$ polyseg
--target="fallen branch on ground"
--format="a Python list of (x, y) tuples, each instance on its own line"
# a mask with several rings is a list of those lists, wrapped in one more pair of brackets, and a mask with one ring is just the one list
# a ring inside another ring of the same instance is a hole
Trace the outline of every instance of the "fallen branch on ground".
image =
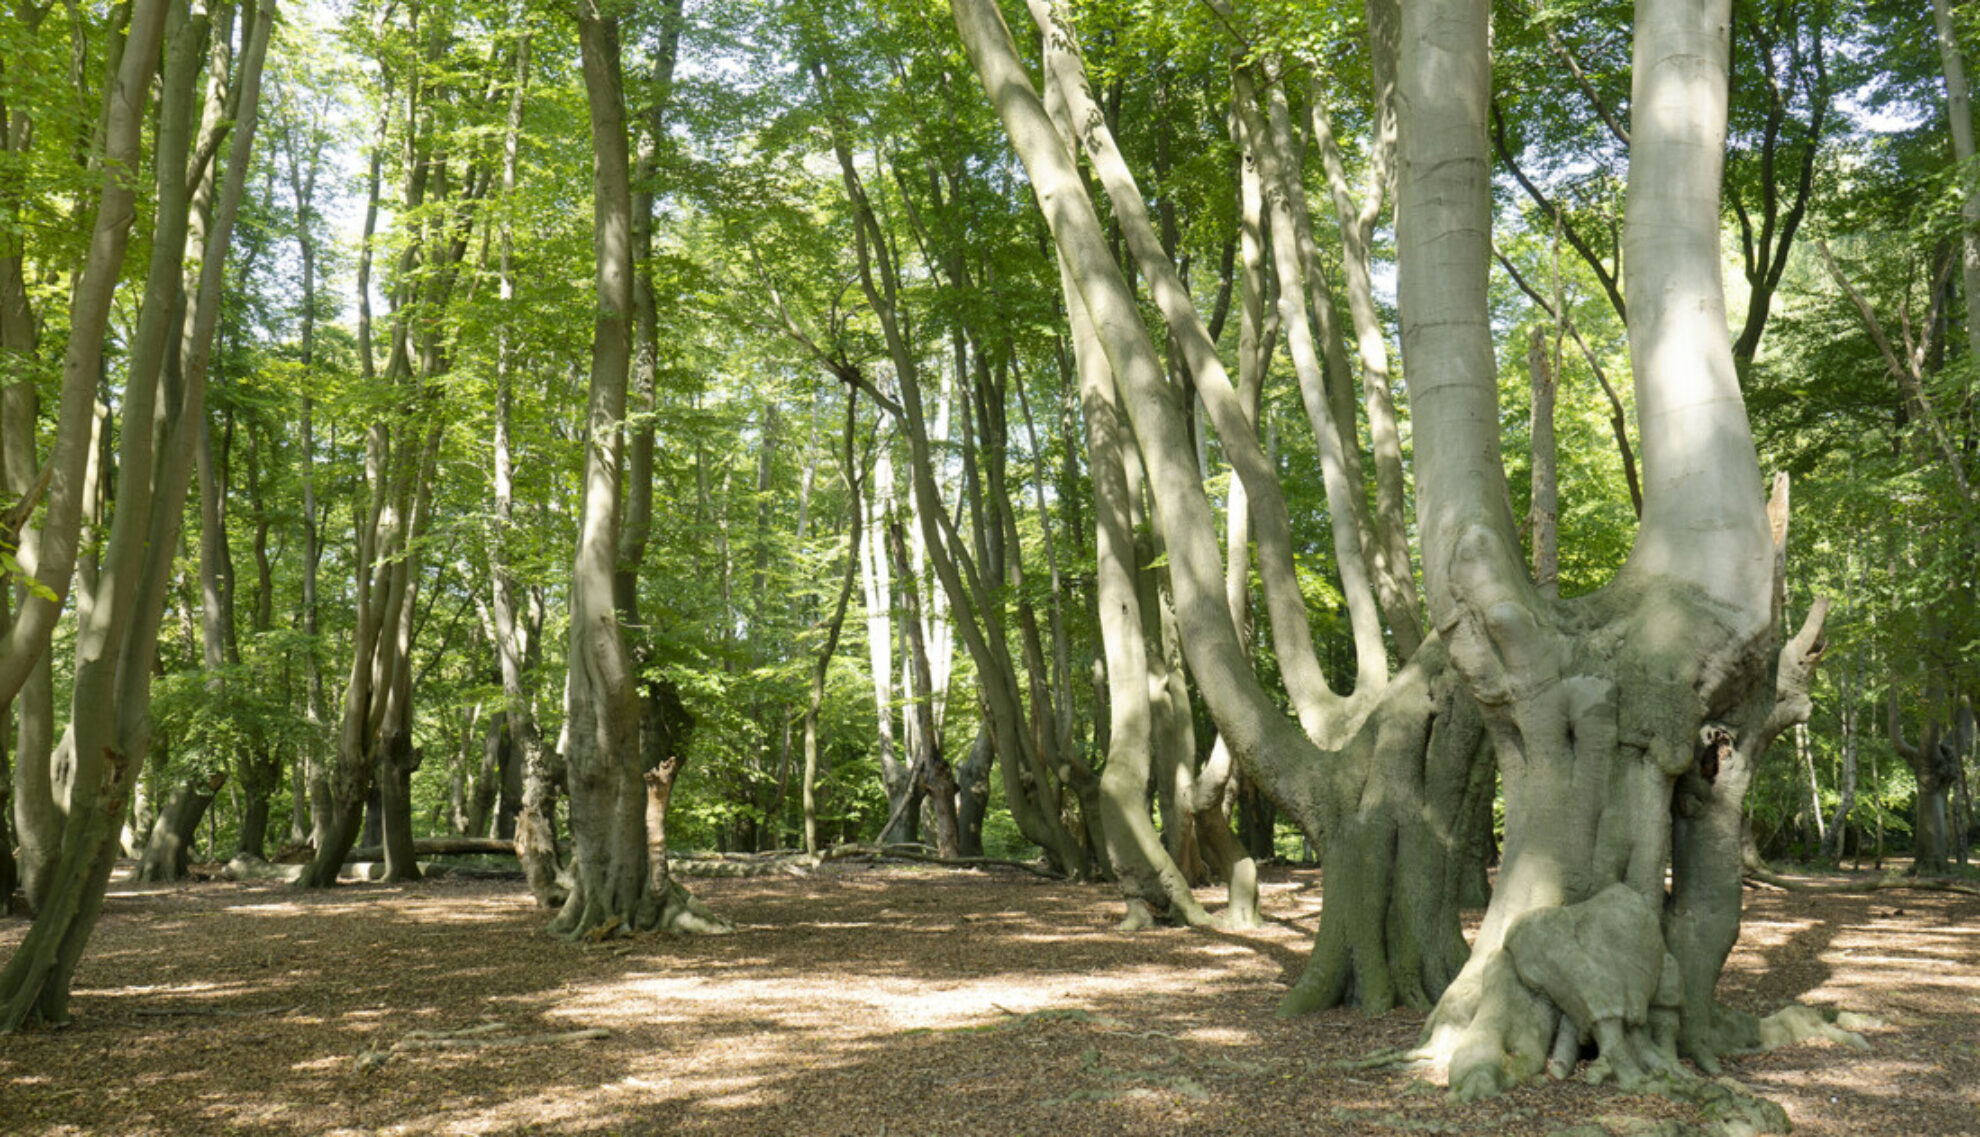
[[(415, 857), (487, 855), (500, 856), (515, 856), (514, 840), (494, 838), (460, 837), (414, 838), (412, 850)], [(354, 847), (346, 857), (346, 862), (383, 860), (385, 854), (383, 846)]]
[(1033, 863), (993, 857), (943, 857), (922, 845), (897, 844), (893, 845), (840, 845), (826, 851), (818, 857), (821, 863), (852, 858), (904, 860), (960, 868), (1001, 867), (1011, 868), (1050, 880), (1064, 880), (1061, 874)]
[(758, 854), (700, 854), (685, 857), (669, 856), (669, 872), (675, 876), (691, 878), (749, 878), (780, 874), (804, 876), (819, 863), (819, 858), (797, 851), (778, 851)]
[(1885, 890), (1944, 891), (1980, 897), (1980, 887), (1952, 880), (1891, 874), (1873, 880), (1823, 884), (1803, 882), (1762, 868), (1747, 870), (1747, 881), (1768, 885), (1785, 891), (1807, 894), (1868, 894)]
[(283, 1015), (302, 1009), (301, 1005), (247, 1010), (235, 1010), (212, 1008), (164, 1008), (142, 1007), (134, 1008), (134, 1013), (141, 1016), (163, 1017), (180, 1016), (240, 1017), (244, 1018)]
[(477, 1033), (479, 1027), (468, 1031), (454, 1032), (414, 1032), (392, 1045), (393, 1051), (439, 1049), (469, 1049), (561, 1044), (608, 1039), (609, 1032), (599, 1027), (567, 1032), (501, 1037), (490, 1037)]

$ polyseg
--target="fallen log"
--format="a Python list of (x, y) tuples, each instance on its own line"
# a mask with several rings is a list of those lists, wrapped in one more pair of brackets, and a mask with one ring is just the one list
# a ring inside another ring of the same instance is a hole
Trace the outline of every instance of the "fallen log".
[(827, 850), (818, 857), (821, 863), (844, 859), (901, 860), (963, 868), (1002, 867), (1022, 871), (1045, 879), (1057, 881), (1066, 879), (1062, 874), (1034, 863), (1001, 858), (968, 856), (960, 857), (943, 857), (922, 844), (892, 844), (888, 845), (840, 845)]
[(1763, 868), (1752, 868), (1745, 873), (1748, 881), (1795, 893), (1818, 895), (1865, 895), (1885, 890), (1941, 891), (1980, 897), (1980, 887), (1952, 880), (1889, 874), (1871, 880), (1833, 883), (1814, 883), (1796, 880)]
[[(515, 856), (515, 844), (513, 840), (494, 838), (462, 837), (428, 837), (413, 840), (413, 852), (416, 857), (489, 855), (496, 856)], [(383, 846), (354, 847), (346, 858), (346, 863), (357, 861), (378, 861), (384, 858)]]

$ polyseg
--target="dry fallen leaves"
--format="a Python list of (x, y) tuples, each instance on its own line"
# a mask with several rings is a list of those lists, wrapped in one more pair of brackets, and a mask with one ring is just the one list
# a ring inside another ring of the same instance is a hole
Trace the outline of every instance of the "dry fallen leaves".
[[(599, 951), (552, 941), (519, 883), (441, 880), (408, 887), (364, 885), (319, 895), (251, 883), (116, 888), (77, 981), (75, 1027), (0, 1040), (0, 1130), (10, 1134), (425, 1133), (1012, 1134), (1521, 1134), (1646, 1132), (1697, 1116), (1687, 1106), (1568, 1081), (1530, 1086), (1491, 1102), (1457, 1107), (1410, 1069), (1352, 1069), (1352, 1059), (1413, 1042), (1422, 1020), (1404, 1013), (1371, 1020), (1349, 1010), (1281, 1022), (1270, 1010), (1304, 960), (1320, 902), (1315, 873), (1281, 871), (1267, 879), (1265, 930), (1237, 935), (1169, 929), (1117, 934), (1118, 902), (1106, 888), (1043, 881), (1010, 873), (843, 866), (791, 875), (696, 881), (697, 892), (742, 927), (738, 936), (685, 940), (639, 935)], [(1980, 1135), (1980, 899), (1948, 892), (1877, 898), (1767, 891), (1749, 896), (1749, 922), (1722, 992), (1733, 1004), (1764, 1012), (1793, 999), (1876, 1015), (1869, 1054), (1816, 1042), (1733, 1063), (1734, 1076), (1785, 1106), (1801, 1135)], [(20, 939), (25, 921), (0, 921), (0, 955)]]

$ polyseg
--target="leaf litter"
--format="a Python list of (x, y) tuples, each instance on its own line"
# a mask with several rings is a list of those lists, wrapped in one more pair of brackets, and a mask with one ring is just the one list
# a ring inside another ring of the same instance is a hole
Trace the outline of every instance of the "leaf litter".
[[(75, 984), (74, 1027), (0, 1037), (0, 1130), (10, 1134), (789, 1134), (793, 1135), (1158, 1134), (1677, 1134), (1697, 1131), (1697, 1106), (1568, 1081), (1534, 1083), (1490, 1102), (1456, 1105), (1413, 1067), (1368, 1063), (1369, 1056), (1413, 1046), (1423, 1018), (1406, 1012), (1370, 1019), (1351, 1009), (1280, 1021), (1272, 1008), (1304, 963), (1322, 899), (1314, 871), (1268, 870), (1263, 931), (1233, 935), (1166, 928), (1117, 933), (1118, 901), (1107, 887), (1046, 881), (1009, 873), (842, 863), (801, 876), (696, 880), (697, 893), (741, 926), (733, 937), (613, 940), (608, 950), (553, 941), (519, 883), (442, 879), (411, 886), (360, 885), (320, 894), (229, 882), (116, 887)], [(1907, 897), (1902, 910), (1847, 894), (1751, 893), (1748, 925), (1721, 987), (1727, 1002), (1760, 1013), (1793, 1001), (1867, 1015), (1868, 1054), (1824, 1041), (1731, 1061), (1732, 1077), (1785, 1108), (1797, 1133), (1836, 1137), (1980, 1137), (1980, 899), (1948, 892)], [(26, 921), (0, 920), (0, 955), (21, 939)]]

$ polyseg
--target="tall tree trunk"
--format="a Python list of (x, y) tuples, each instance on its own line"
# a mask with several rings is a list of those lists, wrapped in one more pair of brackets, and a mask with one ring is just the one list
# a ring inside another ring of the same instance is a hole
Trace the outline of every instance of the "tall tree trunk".
[(883, 844), (909, 839), (906, 828), (914, 822), (915, 812), (903, 802), (911, 793), (907, 769), (896, 753), (893, 701), (893, 604), (890, 557), (886, 550), (886, 535), (893, 494), (891, 449), (883, 421), (876, 429), (876, 454), (870, 492), (854, 499), (862, 518), (855, 549), (859, 558), (862, 598), (866, 619), (869, 671), (875, 704), (878, 759), (890, 817), (899, 820), (879, 837)]
[(831, 616), (825, 621), (826, 638), (812, 669), (804, 722), (802, 790), (803, 846), (807, 853), (816, 854), (819, 849), (817, 826), (817, 790), (819, 770), (819, 727), (830, 664), (836, 650), (859, 572), (859, 552), (862, 535), (862, 481), (859, 457), (855, 447), (856, 405), (853, 392), (848, 392), (842, 457), (843, 475), (848, 494), (848, 531), (845, 567)]
[(1546, 597), (1559, 597), (1558, 498), (1555, 432), (1555, 374), (1543, 329), (1535, 326), (1530, 335), (1527, 356), (1530, 385), (1530, 461), (1531, 497), (1529, 519), (1532, 577), (1538, 591)]
[(614, 568), (619, 549), (624, 417), (632, 349), (631, 185), (618, 21), (588, 0), (578, 10), (579, 40), (592, 139), (597, 311), (593, 331), (580, 532), (572, 573), (566, 753), (574, 846), (573, 887), (552, 927), (563, 936), (608, 935), (618, 929), (720, 930), (727, 925), (701, 908), (666, 871), (664, 825), (673, 769), (665, 763), (644, 771), (636, 681), (614, 597)]
[(913, 701), (917, 729), (911, 740), (913, 750), (910, 777), (927, 801), (934, 818), (937, 849), (941, 856), (954, 858), (960, 855), (956, 784), (953, 772), (942, 750), (942, 737), (926, 694), (932, 687), (929, 657), (921, 626), (919, 595), (909, 564), (905, 537), (901, 525), (895, 521), (888, 530), (889, 547), (896, 573), (901, 577), (901, 599), (915, 689), (923, 696)]
[[(1418, 652), (1409, 682), (1391, 682), (1373, 707), (1331, 695), (1312, 655), (1303, 602), (1282, 590), (1293, 581), (1265, 574), (1280, 665), (1303, 723), (1317, 736), (1342, 739), (1331, 757), (1282, 714), (1253, 671), (1230, 618), (1222, 558), (1202, 480), (1165, 370), (1073, 165), (1034, 92), (994, 5), (960, 0), (952, 7), (966, 49), (1027, 171), (1055, 241), (1114, 370), (1159, 510), (1154, 515), (1168, 554), (1181, 639), (1190, 668), (1234, 757), (1315, 840), (1346, 812), (1367, 809), (1380, 816), (1380, 828), (1363, 831), (1367, 882), (1360, 905), (1338, 904), (1322, 922), (1360, 930), (1352, 966), (1365, 1006), (1382, 1007), (1401, 997), (1425, 1006), (1463, 958), (1454, 892), (1435, 871), (1428, 886), (1389, 893), (1382, 885), (1399, 858), (1435, 867), (1457, 818), (1469, 816), (1443, 784), (1465, 785), (1471, 754), (1463, 747), (1449, 747), (1460, 777), (1391, 786), (1398, 776), (1385, 772), (1378, 790), (1371, 781), (1386, 759), (1418, 778), (1439, 751), (1429, 730), (1442, 704), (1427, 695), (1442, 654)], [(1198, 387), (1254, 503), (1262, 570), (1273, 555), (1263, 538), (1285, 531), (1284, 516), (1256, 503), (1283, 500), (1278, 482), (1241, 413), (1211, 349), (1195, 356)], [(1208, 339), (1183, 296), (1164, 286), (1156, 295), (1186, 351)], [(1321, 974), (1317, 984), (1295, 992), (1295, 1002), (1338, 1000), (1343, 987)], [(1134, 209), (1133, 194), (1112, 193), (1118, 216)], [(1124, 234), (1145, 244), (1146, 227), (1128, 226)], [(1137, 256), (1140, 264), (1160, 269), (1162, 258)], [(1223, 426), (1226, 414), (1245, 428)]]
[[(156, 407), (166, 428), (154, 454), (151, 430), (122, 431), (116, 512), (103, 556), (103, 585), (87, 612), (79, 612), (72, 724), (74, 772), (60, 863), (46, 904), (0, 976), (0, 1033), (34, 1021), (67, 1022), (70, 982), (98, 915), (117, 849), (117, 826), (126, 808), (132, 762), (142, 762), (150, 739), (150, 683), (198, 425), (203, 420), (206, 378), (221, 293), (224, 263), (251, 156), (261, 68), (274, 16), (271, 6), (260, 8), (251, 24), (231, 94), (236, 109), (226, 166), (200, 246), (196, 288), (181, 296), (180, 262), (186, 250), (186, 168), (197, 23), (175, 24), (166, 66), (156, 163), (161, 195), (152, 266), (130, 356), (128, 386), (122, 406), (129, 423), (148, 423)], [(108, 153), (119, 153), (119, 134), (135, 127), (152, 59), (169, 21), (161, 7), (138, 6), (119, 79), (113, 90)], [(179, 343), (167, 342), (171, 324), (178, 324)]]
[(1933, 0), (1934, 24), (1945, 84), (1948, 121), (1953, 142), (1954, 158), (1962, 189), (1960, 198), (1962, 295), (1967, 307), (1966, 325), (1970, 359), (1980, 359), (1980, 264), (1980, 174), (1976, 174), (1976, 149), (1971, 110), (1971, 96), (1949, 0)]

